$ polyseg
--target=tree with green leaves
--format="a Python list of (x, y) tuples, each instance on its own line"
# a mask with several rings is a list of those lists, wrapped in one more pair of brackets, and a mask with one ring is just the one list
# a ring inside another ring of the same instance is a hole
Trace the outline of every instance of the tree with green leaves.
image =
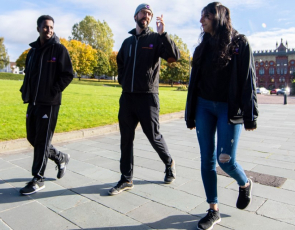
[(186, 44), (183, 42), (181, 38), (176, 35), (169, 35), (170, 39), (172, 39), (180, 50), (180, 59), (176, 62), (170, 63), (166, 62), (168, 61), (162, 60), (161, 64), (161, 68), (160, 79), (165, 82), (169, 82), (173, 88), (173, 86), (174, 82), (179, 81), (183, 82), (187, 82), (189, 81), (190, 61), (190, 56), (189, 51)]
[(78, 23), (74, 24), (72, 28), (72, 39), (74, 39), (91, 46), (93, 48), (100, 51), (104, 52), (107, 56), (111, 55), (113, 49), (114, 43), (113, 34), (111, 29), (105, 21), (101, 22), (100, 20), (96, 20), (94, 17), (90, 16), (86, 16), (83, 20)]
[(98, 76), (98, 80), (99, 82), (100, 78), (99, 76), (104, 75), (105, 75), (109, 72), (110, 68), (109, 60), (107, 55), (103, 52), (101, 50), (97, 50), (96, 59), (97, 57), (97, 64), (93, 69), (93, 75), (94, 75)]
[(6, 50), (4, 43), (4, 38), (2, 37), (0, 37), (0, 69), (2, 69), (9, 64), (9, 57)]

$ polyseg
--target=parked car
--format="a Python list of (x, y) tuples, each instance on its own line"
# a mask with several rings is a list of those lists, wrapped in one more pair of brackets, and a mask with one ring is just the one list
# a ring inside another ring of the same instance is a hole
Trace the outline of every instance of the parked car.
[(269, 90), (265, 89), (267, 88), (261, 87), (259, 88), (257, 88), (257, 94), (262, 94), (269, 95), (270, 94)]
[(276, 94), (278, 95), (282, 95), (287, 94), (285, 95), (290, 95), (290, 89), (288, 88), (283, 88), (279, 90)]
[(272, 89), (270, 92), (270, 94), (277, 94), (278, 91), (280, 91), (279, 87), (278, 89)]

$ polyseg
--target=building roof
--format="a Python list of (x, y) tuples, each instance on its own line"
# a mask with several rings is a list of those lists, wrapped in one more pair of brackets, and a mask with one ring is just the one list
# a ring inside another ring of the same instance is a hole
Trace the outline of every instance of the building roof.
[(273, 55), (278, 56), (287, 56), (285, 55), (295, 54), (295, 50), (293, 47), (292, 49), (288, 48), (288, 44), (287, 40), (285, 46), (283, 43), (283, 39), (281, 39), (281, 42), (279, 46), (278, 47), (278, 43), (276, 43), (276, 49), (274, 50), (268, 50), (254, 51), (253, 54), (255, 56), (269, 56)]

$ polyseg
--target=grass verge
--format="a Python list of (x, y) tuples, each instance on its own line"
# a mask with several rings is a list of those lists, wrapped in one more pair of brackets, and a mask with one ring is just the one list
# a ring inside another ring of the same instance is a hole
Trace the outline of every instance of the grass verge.
[[(63, 94), (62, 104), (60, 110), (56, 130), (56, 132), (64, 132), (113, 124), (118, 122), (117, 117), (119, 106), (119, 99), (122, 89), (119, 87), (109, 87), (100, 85), (101, 82), (94, 82), (91, 84), (78, 83), (74, 82), (66, 88)], [(0, 80), (0, 141), (22, 138), (26, 137), (25, 121), (26, 117), (26, 111), (27, 105), (23, 104), (19, 90), (22, 84), (22, 81), (18, 81)], [(160, 87), (160, 105), (161, 107), (160, 114), (165, 114), (184, 110), (186, 97), (186, 92), (180, 91), (176, 91), (176, 89), (171, 87)]]

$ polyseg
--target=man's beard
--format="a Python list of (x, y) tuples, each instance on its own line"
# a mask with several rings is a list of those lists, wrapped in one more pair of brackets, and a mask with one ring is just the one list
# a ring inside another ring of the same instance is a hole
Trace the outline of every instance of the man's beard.
[[(146, 29), (148, 27), (149, 23), (148, 23), (146, 18), (141, 18), (143, 19), (139, 20), (136, 21), (138, 25), (141, 29)], [(145, 24), (141, 21), (145, 20), (147, 23)]]

